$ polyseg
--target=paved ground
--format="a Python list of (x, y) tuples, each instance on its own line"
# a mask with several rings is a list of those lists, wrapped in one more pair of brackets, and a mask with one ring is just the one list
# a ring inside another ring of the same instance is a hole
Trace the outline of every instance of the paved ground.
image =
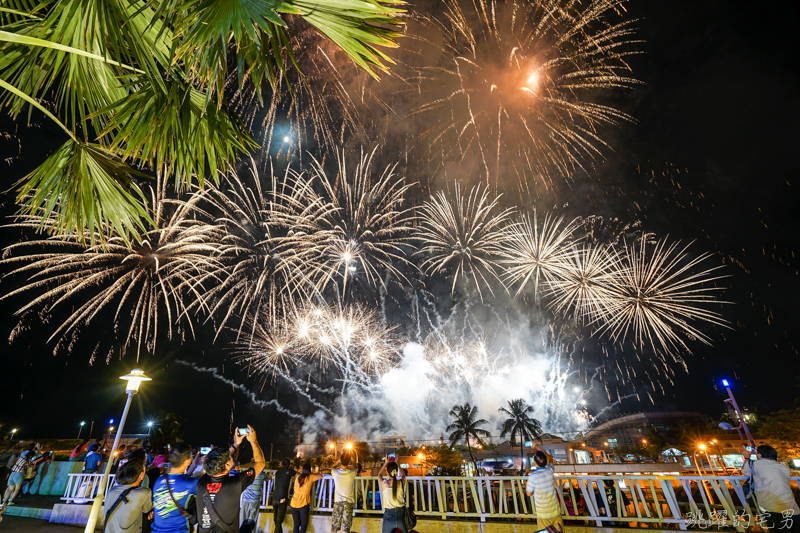
[(64, 503), (59, 496), (29, 495), (20, 495), (15, 500), (16, 507), (31, 507), (47, 509), (52, 509), (56, 503)]
[(26, 532), (37, 533), (77, 533), (82, 530), (76, 527), (60, 524), (52, 524), (44, 520), (3, 515), (0, 525), (0, 531)]

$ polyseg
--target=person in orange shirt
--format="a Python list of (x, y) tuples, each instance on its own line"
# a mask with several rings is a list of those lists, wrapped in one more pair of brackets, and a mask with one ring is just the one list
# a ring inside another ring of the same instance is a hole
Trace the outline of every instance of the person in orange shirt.
[(290, 508), (293, 520), (293, 533), (306, 533), (308, 528), (312, 487), (315, 482), (322, 478), (320, 475), (312, 475), (309, 463), (307, 463), (303, 465), (300, 473), (296, 477), (294, 487), (294, 492), (290, 504)]

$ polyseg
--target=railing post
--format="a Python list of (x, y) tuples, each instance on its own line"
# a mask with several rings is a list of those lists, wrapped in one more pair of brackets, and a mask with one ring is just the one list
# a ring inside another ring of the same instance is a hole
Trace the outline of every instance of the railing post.
[(676, 522), (681, 530), (685, 530), (688, 528), (677, 503), (677, 498), (672, 484), (667, 482), (671, 479), (669, 478), (659, 477), (659, 484), (672, 514), (673, 518), (677, 520)]

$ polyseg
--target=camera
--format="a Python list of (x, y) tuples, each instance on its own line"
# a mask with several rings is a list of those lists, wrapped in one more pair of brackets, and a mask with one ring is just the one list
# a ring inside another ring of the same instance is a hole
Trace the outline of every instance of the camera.
[(241, 436), (245, 436), (249, 434), (250, 433), (250, 429), (246, 427), (244, 428), (238, 428), (238, 434)]

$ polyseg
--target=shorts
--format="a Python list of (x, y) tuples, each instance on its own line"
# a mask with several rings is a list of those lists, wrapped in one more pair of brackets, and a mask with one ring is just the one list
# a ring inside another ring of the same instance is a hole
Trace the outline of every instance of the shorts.
[(22, 472), (11, 472), (7, 484), (7, 486), (17, 485), (21, 485), (24, 480)]
[(550, 526), (554, 526), (557, 531), (564, 531), (564, 527), (563, 520), (561, 516), (558, 516), (550, 518), (537, 518), (537, 530), (543, 530)]
[(331, 529), (333, 532), (342, 531), (350, 531), (353, 520), (354, 502), (335, 502), (332, 511), (332, 524)]

